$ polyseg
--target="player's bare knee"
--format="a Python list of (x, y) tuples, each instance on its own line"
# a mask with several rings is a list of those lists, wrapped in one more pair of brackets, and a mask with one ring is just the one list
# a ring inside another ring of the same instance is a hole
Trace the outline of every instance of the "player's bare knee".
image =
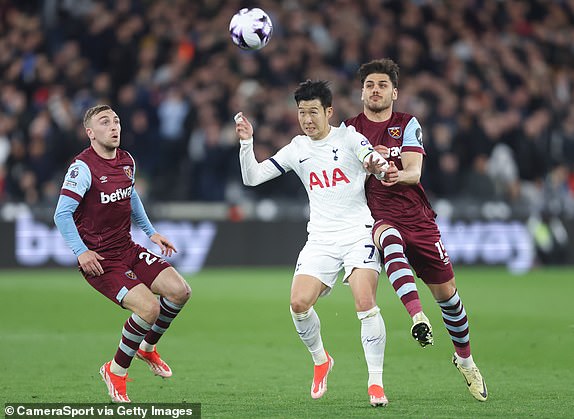
[(191, 287), (183, 279), (175, 288), (170, 296), (166, 296), (166, 298), (176, 304), (180, 305), (184, 305), (191, 297)]
[(295, 313), (303, 313), (307, 311), (311, 308), (312, 304), (309, 302), (302, 299), (294, 298), (292, 298), (290, 303), (291, 311)]
[(162, 272), (158, 278), (161, 285), (158, 284), (156, 291), (165, 298), (174, 303), (179, 305), (183, 305), (188, 301), (191, 296), (191, 288), (182, 276), (172, 267), (170, 267)]
[(372, 309), (372, 308), (376, 306), (376, 302), (374, 297), (372, 296), (363, 296), (355, 299), (355, 304), (357, 313), (358, 312), (364, 312)]
[(448, 300), (454, 295), (457, 290), (454, 278), (453, 278), (447, 282), (439, 284), (427, 284), (435, 300), (439, 302)]

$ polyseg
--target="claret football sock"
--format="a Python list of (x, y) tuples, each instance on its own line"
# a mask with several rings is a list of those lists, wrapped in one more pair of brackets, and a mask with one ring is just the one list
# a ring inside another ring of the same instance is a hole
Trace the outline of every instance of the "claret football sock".
[(152, 326), (136, 314), (134, 312), (123, 325), (121, 340), (117, 351), (114, 357), (114, 362), (118, 365), (126, 369), (130, 366), (131, 362), (137, 351), (141, 342)]
[(470, 345), (469, 326), (467, 316), (464, 307), (457, 291), (456, 290), (452, 297), (445, 301), (438, 302), (442, 312), (443, 321), (448, 332), (455, 347), (456, 353), (462, 358), (468, 358), (471, 354)]
[(422, 307), (413, 274), (404, 254), (404, 243), (399, 231), (394, 228), (389, 228), (381, 234), (379, 241), (381, 250), (382, 248), (384, 267), (388, 278), (395, 291), (411, 317), (422, 311)]
[(140, 347), (143, 351), (149, 352), (153, 351), (153, 347), (159, 340), (169, 327), (172, 322), (184, 306), (175, 303), (162, 296), (159, 297), (160, 307), (160, 313), (157, 319), (145, 336), (145, 341), (147, 345)]

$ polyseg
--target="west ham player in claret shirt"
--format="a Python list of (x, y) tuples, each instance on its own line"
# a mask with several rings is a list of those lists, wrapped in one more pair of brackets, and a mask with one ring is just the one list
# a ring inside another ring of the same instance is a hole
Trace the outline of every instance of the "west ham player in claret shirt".
[(134, 186), (136, 167), (133, 157), (126, 151), (120, 149), (121, 124), (118, 116), (108, 105), (98, 105), (87, 110), (83, 123), (91, 145), (75, 157), (66, 174), (54, 217), (55, 222), (66, 243), (78, 258), (79, 270), (92, 287), (118, 305), (132, 312), (122, 329), (120, 344), (113, 359), (100, 367), (100, 372), (113, 402), (130, 402), (126, 391), (127, 371), (134, 356), (146, 362), (154, 374), (166, 378), (172, 375), (171, 369), (160, 357), (155, 345), (190, 297), (191, 289), (178, 272), (164, 259), (132, 241), (130, 232), (132, 219), (161, 250), (162, 255), (171, 256), (176, 250), (171, 242), (155, 230), (149, 220)]
[(373, 238), (377, 247), (382, 253), (384, 267), (392, 286), (413, 319), (411, 334), (423, 347), (433, 343), (432, 329), (428, 318), (424, 315), (410, 264), (418, 276), (427, 285), (441, 309), (444, 324), (451, 337), (455, 350), (452, 361), (464, 378), (472, 395), (479, 401), (487, 401), (487, 390), (484, 380), (471, 355), (468, 320), (463, 304), (456, 287), (454, 272), (435, 220), (436, 216), (420, 183), (424, 153), (421, 125), (413, 115), (393, 111), (393, 102), (398, 98), (399, 67), (392, 59), (380, 59), (363, 64), (358, 71), (362, 87), (363, 112), (345, 121), (345, 125), (353, 127), (368, 138), (371, 143), (389, 162), (390, 167), (382, 180), (369, 178), (366, 185), (367, 201), (375, 222), (373, 229)]
[(361, 340), (368, 369), (367, 392), (371, 406), (385, 406), (388, 402), (383, 386), (383, 366), (386, 337), (385, 325), (376, 302), (376, 292), (381, 261), (371, 238), (372, 218), (366, 203), (364, 184), (367, 175), (364, 165), (371, 162), (371, 172), (382, 178), (385, 161), (372, 147), (364, 136), (356, 132), (353, 127), (333, 127), (328, 122), (333, 113), (331, 92), (326, 81), (307, 81), (300, 84), (294, 94), (298, 112), (298, 120), (304, 135), (299, 135), (270, 158), (262, 162), (257, 162), (253, 149), (253, 127), (244, 115), (238, 114), (236, 118), (236, 131), (240, 139), (240, 163), (244, 185), (255, 186), (291, 171), (296, 173), (305, 187), (309, 198), (310, 217), (307, 229), (308, 239), (298, 258), (291, 286), (290, 311), (297, 333), (311, 354), (314, 364), (311, 397), (315, 399), (321, 398), (327, 390), (327, 377), (334, 364), (333, 358), (323, 347), (320, 319), (313, 307), (320, 296), (328, 295), (337, 280), (340, 271), (344, 271), (343, 282), (349, 285), (355, 300), (355, 308), (361, 324)]

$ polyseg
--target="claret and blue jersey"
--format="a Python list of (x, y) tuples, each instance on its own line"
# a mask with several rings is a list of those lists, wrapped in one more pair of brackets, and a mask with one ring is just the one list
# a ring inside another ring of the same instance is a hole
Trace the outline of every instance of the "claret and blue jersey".
[[(362, 113), (345, 121), (345, 125), (355, 127), (357, 131), (368, 137), (373, 146), (384, 145), (389, 149), (390, 155), (386, 160), (394, 162), (398, 169), (402, 170), (401, 153), (406, 152), (414, 152), (426, 155), (423, 144), (422, 129), (417, 119), (412, 115), (400, 112), (393, 112), (389, 120), (382, 122), (372, 122)], [(401, 223), (408, 220), (426, 210), (433, 211), (421, 184), (413, 185), (396, 184), (391, 187), (384, 186), (377, 180), (372, 177), (366, 183), (366, 190), (369, 206), (375, 219), (387, 219)]]
[[(132, 214), (138, 223), (144, 226), (144, 231), (150, 236), (153, 230), (134, 187), (135, 177), (135, 165), (133, 157), (126, 151), (118, 149), (115, 159), (104, 159), (95, 152), (93, 148), (89, 147), (75, 157), (66, 174), (61, 191), (55, 217), (59, 226), (64, 227), (63, 237), (77, 256), (87, 249), (93, 250), (104, 256), (114, 257), (133, 244), (130, 233)], [(73, 223), (78, 232), (76, 232), (71, 224), (69, 214), (73, 214)]]

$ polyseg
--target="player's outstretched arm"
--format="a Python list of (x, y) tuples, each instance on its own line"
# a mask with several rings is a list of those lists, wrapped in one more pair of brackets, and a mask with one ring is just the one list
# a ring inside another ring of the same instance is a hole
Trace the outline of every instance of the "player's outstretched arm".
[(282, 174), (272, 162), (268, 160), (259, 163), (255, 156), (253, 146), (253, 128), (251, 124), (241, 111), (235, 115), (234, 119), (236, 124), (236, 132), (240, 140), (239, 158), (243, 183), (247, 186), (255, 186), (277, 177)]
[(161, 250), (161, 254), (165, 256), (172, 256), (173, 252), (177, 253), (177, 251), (173, 244), (166, 238), (160, 234), (156, 232), (150, 238), (151, 241), (159, 246)]

